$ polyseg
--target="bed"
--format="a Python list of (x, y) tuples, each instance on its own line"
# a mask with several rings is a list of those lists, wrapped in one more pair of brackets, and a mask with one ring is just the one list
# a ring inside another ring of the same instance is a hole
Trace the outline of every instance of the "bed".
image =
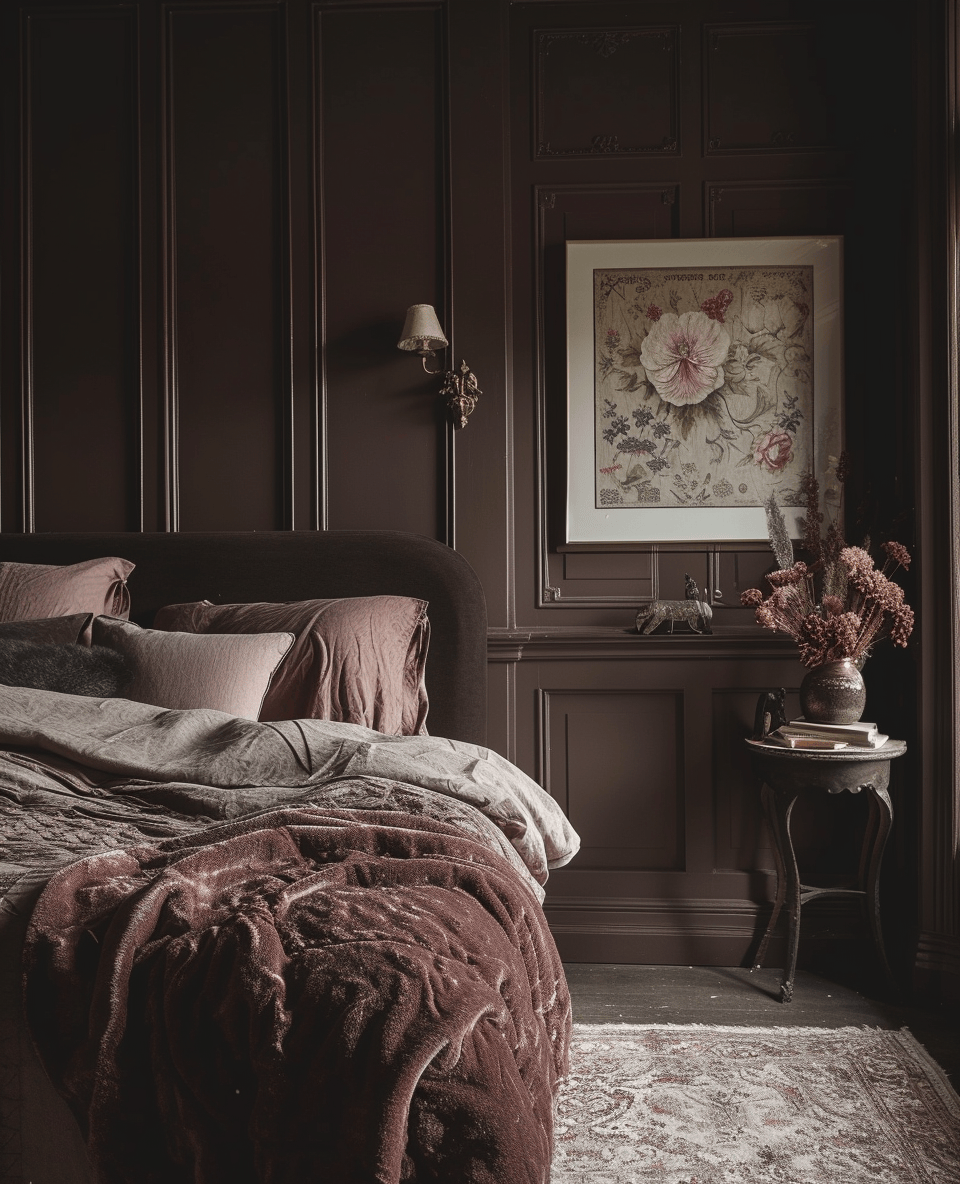
[[(0, 644), (18, 660), (116, 661), (96, 676), (120, 680), (110, 693), (70, 693), (8, 665), (0, 696), (0, 1180), (13, 1184), (177, 1184), (439, 1181), (545, 1183), (550, 1177), (554, 1096), (567, 1065), (571, 1004), (541, 906), (546, 875), (575, 855), (578, 838), (554, 802), (519, 770), (485, 747), (486, 617), (480, 582), (462, 556), (432, 540), (393, 531), (0, 535)], [(47, 573), (88, 573), (103, 584), (103, 559), (121, 559), (102, 601), (47, 597)]]

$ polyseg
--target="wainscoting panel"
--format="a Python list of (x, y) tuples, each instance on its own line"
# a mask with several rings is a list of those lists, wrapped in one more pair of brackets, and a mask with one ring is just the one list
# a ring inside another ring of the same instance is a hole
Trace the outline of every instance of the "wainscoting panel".
[(812, 23), (783, 21), (767, 24), (706, 25), (705, 30), (704, 148), (707, 154), (792, 152), (831, 147), (836, 143), (834, 100), (836, 63), (829, 51), (831, 40), (826, 30)]
[(183, 530), (270, 529), (282, 520), (284, 470), (280, 448), (288, 415), (289, 370), (283, 344), (290, 336), (284, 244), (286, 199), (281, 9), (275, 8), (171, 8), (166, 11), (166, 174), (167, 296), (169, 315), (167, 389), (172, 523)]
[(24, 15), (23, 70), (22, 212), (24, 221), (23, 330), (22, 513), (24, 524), (38, 530), (135, 530), (140, 524), (140, 310), (138, 264), (138, 123), (137, 16), (133, 10), (77, 7), (71, 10), (39, 8)]
[[(443, 538), (445, 429), (439, 396), (442, 379), (426, 377), (417, 357), (396, 349), (408, 305), (433, 302), (449, 339), (454, 340), (449, 310), (448, 254), (445, 247), (449, 216), (444, 194), (446, 156), (444, 102), (441, 87), (443, 48), (439, 8), (426, 4), (395, 9), (324, 9), (318, 22), (320, 87), (318, 114), (322, 216), (321, 268), (325, 435), (337, 445), (327, 449), (328, 526), (339, 529), (403, 529)], [(449, 353), (439, 353), (431, 368), (460, 365)]]
[(676, 693), (650, 691), (625, 694), (611, 691), (546, 692), (543, 701), (543, 730), (546, 737), (546, 789), (559, 800), (583, 841), (577, 862), (579, 868), (677, 869), (683, 866), (682, 702)]
[(535, 154), (538, 158), (600, 156), (606, 154), (677, 153), (679, 136), (679, 97), (678, 90), (680, 47), (679, 26), (648, 26), (624, 28), (535, 30), (534, 36), (536, 68), (535, 79), (537, 109)]
[(710, 237), (751, 237), (797, 235), (843, 235), (847, 228), (847, 216), (852, 200), (851, 187), (843, 182), (807, 180), (803, 181), (774, 180), (768, 181), (705, 183), (705, 206)]
[(494, 687), (507, 683), (500, 662), (515, 672), (511, 688), (517, 722), (516, 759), (564, 808), (582, 837), (582, 850), (568, 866), (552, 871), (547, 887), (546, 913), (565, 959), (735, 965), (748, 957), (767, 910), (773, 885), (773, 862), (764, 837), (761, 807), (744, 739), (751, 734), (758, 693), (784, 685), (794, 691), (800, 669), (794, 653), (779, 641), (735, 636), (731, 631), (699, 638), (679, 634), (645, 638), (600, 630), (555, 631), (490, 639)]
[[(743, 741), (741, 721), (752, 716), (761, 691), (775, 688), (717, 689), (712, 696), (712, 710), (715, 864), (716, 870), (751, 872), (761, 869), (772, 872), (775, 868), (769, 833), (759, 807), (760, 789), (753, 774), (749, 752)], [(787, 710), (791, 718), (797, 714), (795, 687), (791, 687)]]

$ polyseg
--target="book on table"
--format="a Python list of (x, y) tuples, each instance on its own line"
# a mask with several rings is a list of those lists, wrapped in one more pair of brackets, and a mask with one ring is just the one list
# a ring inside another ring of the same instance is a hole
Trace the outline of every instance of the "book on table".
[(845, 740), (809, 735), (796, 735), (786, 734), (780, 729), (763, 737), (764, 741), (778, 746), (801, 750), (834, 751), (846, 749), (850, 747), (849, 743)]
[(832, 724), (809, 721), (800, 717), (780, 726), (780, 733), (787, 736), (806, 736), (842, 740), (852, 746), (879, 748), (889, 739), (888, 735), (880, 732), (876, 723), (861, 721), (850, 724)]

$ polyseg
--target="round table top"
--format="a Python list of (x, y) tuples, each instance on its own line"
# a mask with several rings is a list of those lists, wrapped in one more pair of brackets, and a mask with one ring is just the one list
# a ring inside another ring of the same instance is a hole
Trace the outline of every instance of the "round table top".
[(861, 761), (892, 760), (904, 754), (908, 749), (905, 741), (890, 738), (881, 746), (876, 748), (852, 745), (847, 748), (834, 750), (824, 749), (792, 748), (747, 738), (745, 742), (755, 754), (776, 759), (842, 763)]

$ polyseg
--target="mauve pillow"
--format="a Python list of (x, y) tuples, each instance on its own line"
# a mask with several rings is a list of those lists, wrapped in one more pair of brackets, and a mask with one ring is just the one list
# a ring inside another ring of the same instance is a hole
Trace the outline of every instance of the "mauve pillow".
[(0, 621), (18, 621), (83, 613), (102, 614), (125, 619), (130, 615), (130, 597), (125, 581), (135, 566), (131, 561), (116, 557), (107, 557), (64, 566), (0, 562)]
[(91, 643), (92, 613), (81, 613), (72, 615), (20, 621), (0, 621), (0, 639), (10, 639), (41, 644), (78, 644), (87, 648)]
[(272, 677), (295, 639), (290, 632), (271, 632), (248, 637), (200, 636), (195, 634), (144, 629), (129, 621), (100, 616), (93, 621), (93, 644), (107, 647), (125, 655), (130, 673), (123, 695), (127, 699), (170, 709), (209, 708), (256, 721)]
[(389, 735), (425, 734), (428, 703), (424, 675), (429, 639), (426, 601), (408, 597), (387, 595), (274, 603), (216, 605), (208, 601), (162, 607), (154, 621), (154, 628), (204, 634), (248, 634), (289, 629), (297, 638), (273, 681), (260, 714), (261, 721), (315, 718), (359, 724)]

